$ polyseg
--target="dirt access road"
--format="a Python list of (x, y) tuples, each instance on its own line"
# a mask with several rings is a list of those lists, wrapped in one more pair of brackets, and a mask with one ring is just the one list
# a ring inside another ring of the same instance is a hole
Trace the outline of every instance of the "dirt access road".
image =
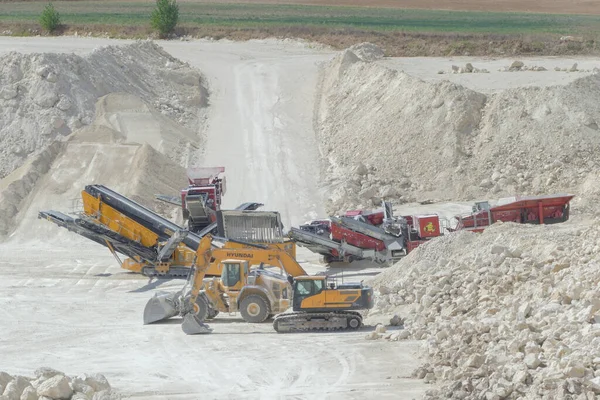
[[(366, 329), (360, 332), (280, 335), (274, 332), (270, 323), (251, 325), (229, 316), (212, 324), (215, 333), (205, 336), (185, 336), (180, 329), (178, 320), (151, 326), (142, 326), (143, 306), (156, 290), (177, 290), (183, 281), (151, 283), (139, 276), (125, 273), (106, 250), (34, 216), (42, 205), (68, 210), (71, 198), (82, 187), (84, 173), (63, 184), (70, 190), (62, 205), (50, 186), (39, 185), (22, 222), (13, 236), (0, 245), (0, 316), (0, 370), (27, 375), (40, 366), (50, 366), (72, 375), (87, 372), (103, 372), (115, 388), (127, 397), (145, 399), (183, 399), (266, 398), (355, 399), (372, 398), (415, 399), (427, 388), (422, 382), (408, 378), (418, 361), (414, 358), (415, 344), (364, 340)], [(315, 190), (318, 170), (315, 153), (301, 149), (311, 148), (313, 95), (317, 62), (328, 58), (332, 54), (292, 43), (271, 42), (215, 43), (198, 41), (161, 43), (167, 51), (202, 70), (211, 85), (211, 104), (205, 132), (209, 151), (222, 151), (222, 157), (204, 160), (205, 165), (224, 164), (227, 168), (228, 183), (227, 206), (250, 200), (265, 201), (267, 208), (281, 210), (287, 224), (300, 222), (319, 209), (321, 202)], [(100, 45), (125, 43), (121, 41), (68, 38), (0, 38), (0, 51), (85, 53)], [(301, 261), (309, 273), (323, 271), (324, 267)], [(53, 173), (66, 176), (60, 168)], [(294, 157), (285, 158), (293, 150)]]

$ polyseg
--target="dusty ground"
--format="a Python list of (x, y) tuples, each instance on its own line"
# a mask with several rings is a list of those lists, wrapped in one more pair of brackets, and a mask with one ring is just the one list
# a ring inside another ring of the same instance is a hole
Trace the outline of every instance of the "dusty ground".
[[(317, 191), (318, 173), (316, 143), (312, 127), (312, 100), (316, 86), (317, 63), (331, 57), (332, 51), (310, 49), (298, 44), (284, 44), (270, 41), (245, 43), (200, 41), (196, 42), (157, 42), (174, 56), (198, 68), (206, 75), (211, 93), (210, 112), (206, 125), (206, 156), (196, 164), (206, 166), (225, 166), (227, 175), (227, 192), (224, 198), (224, 207), (234, 207), (246, 201), (259, 201), (265, 204), (264, 210), (279, 210), (286, 226), (296, 225), (323, 213), (321, 197)], [(58, 38), (39, 38), (35, 40), (20, 38), (0, 38), (2, 52), (17, 51), (25, 53), (40, 51), (84, 53), (102, 45), (133, 42), (98, 39)], [(292, 157), (290, 148), (296, 150)]]
[[(0, 301), (3, 324), (0, 329), (1, 369), (20, 374), (28, 374), (33, 366), (49, 365), (69, 373), (84, 371), (103, 371), (115, 388), (131, 398), (150, 399), (197, 399), (198, 393), (211, 393), (204, 398), (268, 398), (283, 396), (294, 398), (363, 398), (367, 396), (411, 399), (420, 393), (425, 385), (408, 378), (417, 362), (413, 356), (415, 343), (398, 346), (389, 343), (363, 341), (364, 332), (338, 334), (280, 335), (273, 331), (270, 323), (249, 325), (234, 317), (228, 317), (211, 325), (216, 331), (210, 336), (187, 336), (181, 332), (177, 320), (159, 325), (143, 326), (141, 322), (143, 307), (157, 286), (119, 269), (109, 253), (91, 244), (77, 243), (78, 253), (64, 243), (38, 244), (0, 245), (0, 253), (16, 255), (9, 261), (0, 261)], [(159, 289), (173, 290), (180, 287), (181, 281), (158, 285)]]

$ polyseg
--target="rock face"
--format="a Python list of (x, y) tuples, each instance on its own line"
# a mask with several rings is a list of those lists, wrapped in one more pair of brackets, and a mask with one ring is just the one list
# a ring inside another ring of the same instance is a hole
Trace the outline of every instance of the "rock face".
[(21, 376), (12, 376), (4, 372), (0, 372), (0, 400), (117, 400), (122, 399), (120, 395), (112, 390), (110, 385), (107, 380), (103, 375), (99, 374), (90, 375), (84, 374), (77, 377), (70, 377), (59, 371), (47, 367), (43, 367), (36, 370), (34, 379)]
[[(322, 175), (329, 198), (326, 206), (329, 213), (336, 214), (349, 209), (378, 207), (382, 198), (399, 204), (424, 199), (435, 199), (452, 201), (513, 196), (517, 193), (528, 195), (568, 192), (585, 196), (584, 204), (576, 204), (580, 211), (585, 206), (600, 213), (600, 178), (597, 171), (600, 167), (600, 137), (597, 133), (600, 119), (600, 75), (585, 76), (565, 86), (513, 88), (492, 94), (480, 93), (447, 81), (424, 81), (374, 62), (363, 61), (349, 49), (322, 67), (316, 106), (315, 124), (322, 157)], [(477, 70), (472, 64), (454, 68), (454, 74)], [(521, 71), (527, 67), (516, 61), (511, 68)]]
[(543, 226), (518, 225), (510, 223), (492, 225), (481, 234), (458, 232), (435, 240), (411, 253), (396, 265), (373, 279), (371, 283), (378, 292), (376, 306), (368, 314), (392, 314), (408, 308), (412, 311), (405, 315), (403, 335), (390, 340), (421, 339), (427, 363), (414, 372), (416, 376), (438, 384), (428, 395), (429, 399), (451, 398), (474, 399), (593, 399), (600, 395), (597, 378), (600, 374), (600, 324), (596, 318), (600, 311), (600, 220), (596, 219), (582, 226), (570, 224)]

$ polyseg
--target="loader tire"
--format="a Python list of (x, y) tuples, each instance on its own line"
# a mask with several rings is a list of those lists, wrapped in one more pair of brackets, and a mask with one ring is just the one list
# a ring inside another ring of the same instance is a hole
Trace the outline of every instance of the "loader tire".
[(247, 322), (254, 323), (260, 323), (266, 320), (270, 313), (268, 302), (262, 296), (253, 294), (246, 297), (241, 301), (239, 309), (243, 319)]
[(196, 315), (197, 318), (201, 321), (203, 321), (210, 318), (209, 316), (209, 312), (210, 308), (208, 300), (204, 295), (199, 295), (196, 300), (196, 303), (199, 309), (199, 311)]

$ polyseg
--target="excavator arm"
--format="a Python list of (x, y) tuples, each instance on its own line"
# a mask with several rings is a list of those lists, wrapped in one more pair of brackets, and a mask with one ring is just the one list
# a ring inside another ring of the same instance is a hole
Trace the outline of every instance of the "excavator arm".
[(189, 296), (186, 292), (187, 283), (181, 290), (173, 294), (158, 293), (150, 299), (146, 305), (144, 312), (144, 324), (147, 324), (164, 320), (179, 314), (184, 316), (184, 323), (183, 327), (184, 331), (189, 330), (194, 333), (208, 333), (211, 331), (209, 327), (194, 317), (199, 312), (196, 303), (199, 293), (202, 288), (202, 284), (207, 272), (211, 265), (212, 237), (209, 233), (201, 239), (197, 248), (195, 261), (193, 265), (193, 274), (191, 278), (192, 286), (191, 294)]
[(221, 262), (226, 259), (232, 259), (246, 261), (251, 265), (266, 264), (279, 267), (289, 275), (295, 277), (307, 275), (306, 271), (298, 263), (291, 254), (277, 247), (267, 247), (261, 246), (238, 248), (228, 248), (226, 243), (224, 248), (212, 249), (212, 258), (211, 263), (216, 264)]
[(199, 312), (195, 303), (199, 293), (203, 286), (203, 281), (206, 275), (207, 270), (209, 269), (211, 264), (212, 244), (212, 236), (209, 234), (202, 238), (202, 239), (196, 253), (196, 259), (193, 268), (193, 274), (191, 279), (192, 283), (191, 297), (190, 297), (189, 301), (193, 306), (195, 313)]

